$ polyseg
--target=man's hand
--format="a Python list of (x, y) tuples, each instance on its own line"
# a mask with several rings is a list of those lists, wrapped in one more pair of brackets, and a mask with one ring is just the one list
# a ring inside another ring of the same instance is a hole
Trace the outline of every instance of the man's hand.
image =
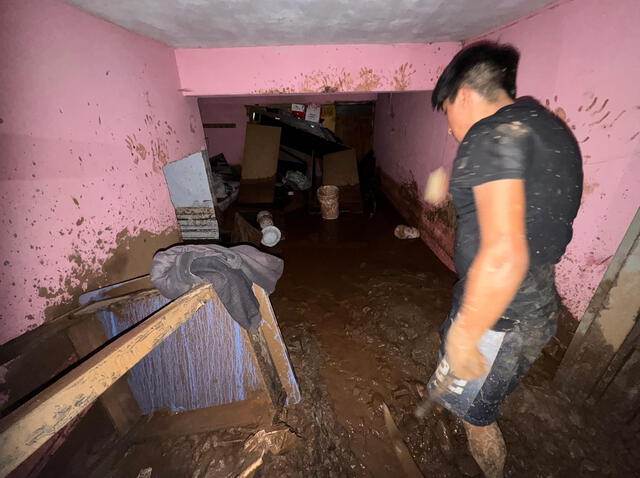
[(424, 193), (424, 199), (432, 205), (437, 206), (441, 205), (447, 200), (448, 194), (449, 180), (447, 172), (443, 167), (439, 167), (429, 175)]
[(446, 356), (453, 374), (458, 378), (466, 380), (473, 380), (488, 374), (489, 368), (485, 359), (478, 349), (476, 340), (467, 332), (457, 319), (450, 328), (446, 340)]

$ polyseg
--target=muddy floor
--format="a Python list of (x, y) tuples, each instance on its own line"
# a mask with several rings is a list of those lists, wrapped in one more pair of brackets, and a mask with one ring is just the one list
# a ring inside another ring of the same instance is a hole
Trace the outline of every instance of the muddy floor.
[[(388, 206), (383, 206), (373, 219), (362, 215), (345, 216), (334, 222), (324, 222), (317, 216), (288, 214), (281, 225), (287, 238), (278, 249), (285, 260), (285, 273), (271, 299), (302, 391), (302, 402), (283, 411), (276, 423), (296, 436), (298, 445), (285, 454), (267, 455), (253, 477), (404, 477), (391, 443), (379, 404), (386, 402), (415, 460), (425, 477), (481, 477), (480, 471), (468, 452), (462, 425), (446, 411), (435, 406), (422, 421), (412, 415), (435, 364), (439, 342), (438, 329), (449, 308), (454, 275), (443, 266), (420, 240), (397, 240), (392, 230), (402, 219)], [(568, 399), (554, 389), (551, 381), (563, 349), (559, 342), (552, 342), (526, 379), (503, 406), (499, 420), (508, 448), (507, 477), (640, 477), (638, 438), (609, 425), (602, 417), (572, 405)], [(139, 445), (127, 453), (130, 463), (115, 475), (133, 476), (148, 463), (153, 463), (153, 476), (176, 476), (195, 477), (233, 476), (242, 460), (242, 442), (255, 431), (238, 429)]]
[[(287, 240), (282, 244), (286, 264), (285, 273), (272, 300), (295, 367), (306, 362), (317, 362), (338, 425), (346, 431), (349, 445), (357, 464), (352, 470), (354, 476), (390, 477), (403, 475), (392, 448), (379, 406), (381, 398), (387, 403), (412, 454), (425, 476), (441, 477), (482, 476), (467, 450), (464, 432), (460, 423), (446, 411), (437, 407), (422, 421), (415, 420), (413, 413), (428, 377), (434, 369), (439, 343), (438, 329), (449, 308), (454, 277), (420, 240), (400, 241), (393, 236), (393, 228), (403, 220), (389, 207), (384, 205), (372, 220), (362, 216), (346, 216), (335, 222), (323, 222), (313, 217), (289, 217), (286, 222)], [(521, 477), (640, 476), (640, 467), (632, 452), (638, 450), (637, 439), (623, 440), (617, 430), (608, 430), (593, 414), (573, 406), (566, 397), (554, 390), (551, 380), (562, 354), (562, 345), (554, 340), (521, 385), (505, 403), (499, 420), (509, 451), (507, 475)], [(304, 341), (316, 341), (319, 349), (304, 350)], [(314, 469), (318, 476), (330, 476), (329, 470)], [(313, 402), (306, 401), (303, 408), (314, 407)]]

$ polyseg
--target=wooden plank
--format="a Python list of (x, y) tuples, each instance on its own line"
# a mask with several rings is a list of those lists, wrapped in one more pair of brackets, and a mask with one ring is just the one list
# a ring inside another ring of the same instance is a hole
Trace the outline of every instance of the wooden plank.
[(266, 394), (269, 400), (269, 404), (276, 410), (281, 410), (286, 401), (286, 394), (278, 375), (264, 338), (260, 330), (256, 333), (249, 333), (243, 327), (241, 331), (246, 350), (251, 354), (251, 360), (253, 361), (261, 388)]
[(625, 362), (611, 382), (598, 404), (603, 411), (602, 413), (614, 418), (622, 422), (631, 422), (636, 416), (640, 416), (640, 344), (636, 344), (636, 346), (626, 358)]
[(273, 177), (265, 179), (261, 179), (241, 180), (240, 189), (238, 198), (238, 202), (242, 204), (260, 204), (271, 203), (274, 201), (275, 193), (275, 186), (276, 180), (275, 175)]
[(4, 374), (0, 389), (0, 393), (4, 398), (4, 402), (1, 408), (4, 414), (14, 408), (41, 389), (59, 374), (63, 372), (79, 360), (78, 356), (65, 332), (71, 321), (63, 318), (64, 327), (56, 327), (56, 333), (49, 335), (44, 340), (34, 340), (33, 346), (25, 343), (22, 351), (12, 359), (3, 364)]
[(352, 147), (356, 150), (358, 162), (373, 148), (374, 121), (375, 113), (375, 103), (371, 102), (340, 102), (336, 104), (336, 119), (335, 134), (346, 144)]
[[(124, 436), (135, 424), (141, 418), (142, 414), (127, 382), (126, 377), (122, 377), (118, 380), (101, 395), (99, 399), (120, 436)], [(89, 355), (104, 345), (108, 340), (101, 323), (97, 317), (91, 317), (69, 328), (67, 334), (79, 356), (83, 358)]]
[(243, 216), (236, 212), (234, 218), (234, 226), (231, 237), (232, 243), (236, 244), (243, 243), (250, 243), (259, 246), (262, 239), (262, 233), (256, 228), (251, 225)]
[(132, 441), (139, 442), (158, 437), (165, 438), (169, 436), (182, 436), (213, 431), (226, 428), (265, 425), (270, 423), (273, 418), (273, 409), (265, 399), (264, 394), (260, 395), (250, 399), (212, 407), (182, 412), (177, 414), (157, 413), (152, 416), (149, 421), (140, 425), (133, 434)]
[(191, 318), (195, 312), (214, 296), (215, 292), (209, 284), (202, 284), (166, 306), (82, 363), (24, 405), (0, 421), (0, 477), (5, 477), (44, 443), (48, 439), (68, 423), (182, 324)]
[(342, 186), (351, 186), (359, 184), (359, 179), (357, 162), (355, 149), (348, 149), (346, 150), (328, 154), (323, 157), (323, 184), (327, 185)]
[(598, 385), (605, 375), (616, 354), (633, 328), (640, 311), (640, 268), (640, 209), (633, 220), (589, 305), (587, 310), (565, 355), (555, 378), (556, 383), (562, 391), (575, 400), (584, 401), (595, 391), (602, 388)]
[(292, 368), (290, 362), (285, 344), (282, 337), (274, 312), (267, 293), (259, 285), (253, 284), (253, 291), (259, 303), (262, 320), (260, 328), (271, 356), (279, 378), (287, 396), (286, 402), (288, 405), (300, 402), (301, 398), (299, 387)]
[(600, 400), (601, 396), (606, 393), (608, 387), (616, 380), (619, 373), (626, 366), (629, 359), (636, 349), (640, 349), (640, 323), (639, 318), (636, 318), (636, 322), (632, 330), (625, 341), (612, 359), (599, 381), (594, 388), (590, 395), (596, 401)]
[(640, 234), (640, 208), (631, 223), (627, 232), (616, 252), (591, 300), (589, 305), (576, 330), (572, 341), (563, 361), (564, 365), (573, 360), (572, 355), (579, 350), (586, 335), (589, 329), (606, 300), (609, 291), (636, 239)]
[(110, 285), (84, 293), (79, 298), (80, 305), (84, 306), (91, 303), (132, 293), (138, 291), (148, 289), (152, 289), (153, 285), (148, 274), (141, 276)]
[(246, 129), (245, 146), (243, 159), (241, 176), (242, 180), (268, 179), (274, 177), (276, 173), (280, 142), (281, 128), (248, 123)]

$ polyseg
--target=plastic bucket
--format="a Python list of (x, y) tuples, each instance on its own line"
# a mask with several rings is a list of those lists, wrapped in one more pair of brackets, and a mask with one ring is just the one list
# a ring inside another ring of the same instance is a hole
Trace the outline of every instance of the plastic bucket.
[(339, 189), (337, 186), (329, 185), (318, 187), (317, 193), (317, 197), (320, 203), (322, 218), (326, 220), (336, 220), (339, 216)]

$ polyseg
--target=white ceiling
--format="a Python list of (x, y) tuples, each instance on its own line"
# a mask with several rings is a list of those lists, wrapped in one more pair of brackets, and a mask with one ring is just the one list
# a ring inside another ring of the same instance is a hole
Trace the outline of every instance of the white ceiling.
[(535, 11), (555, 0), (226, 0), (65, 0), (70, 4), (123, 27), (179, 48), (327, 44), (389, 43), (457, 41), (467, 39)]

